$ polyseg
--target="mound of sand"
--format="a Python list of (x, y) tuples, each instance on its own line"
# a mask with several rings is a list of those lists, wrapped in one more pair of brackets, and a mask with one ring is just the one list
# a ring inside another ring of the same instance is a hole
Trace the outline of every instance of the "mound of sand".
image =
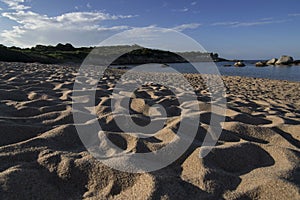
[[(198, 95), (200, 113), (189, 113), (193, 115), (200, 115), (199, 129), (195, 139), (184, 155), (170, 165), (160, 170), (148, 173), (127, 173), (110, 168), (91, 156), (82, 143), (76, 131), (72, 114), (72, 92), (76, 71), (75, 67), (52, 65), (10, 63), (0, 63), (0, 160), (0, 199), (287, 199), (300, 199), (300, 83), (293, 82), (235, 77), (223, 77), (226, 88), (228, 107), (222, 133), (217, 144), (206, 157), (200, 159), (199, 154), (207, 148), (201, 146), (204, 136), (209, 132), (208, 127), (212, 115), (219, 115), (212, 112), (209, 92), (199, 75), (191, 74), (185, 75)], [(130, 103), (130, 114), (134, 122), (142, 127), (151, 122), (150, 116), (160, 116), (160, 110), (151, 105), (159, 104), (165, 107), (167, 116), (158, 120), (167, 120), (162, 130), (153, 136), (146, 138), (138, 138), (122, 132), (115, 122), (116, 117), (125, 117), (111, 114), (110, 99), (116, 80), (123, 71), (111, 71), (99, 81), (96, 96), (96, 112), (100, 123), (108, 139), (122, 150), (137, 153), (153, 152), (162, 148), (172, 141), (180, 124), (180, 117), (183, 106), (190, 105), (188, 101), (181, 106), (175, 96), (168, 88), (162, 85), (151, 83), (142, 86), (135, 91)], [(163, 79), (183, 84), (169, 74), (160, 74)], [(88, 116), (78, 126), (86, 127), (93, 123)], [(118, 95), (132, 95), (124, 91), (118, 91)], [(86, 92), (82, 90), (81, 96), (85, 99)], [(150, 80), (154, 74), (145, 74)], [(132, 84), (133, 80), (127, 80), (127, 84)], [(119, 111), (125, 108), (120, 105)]]

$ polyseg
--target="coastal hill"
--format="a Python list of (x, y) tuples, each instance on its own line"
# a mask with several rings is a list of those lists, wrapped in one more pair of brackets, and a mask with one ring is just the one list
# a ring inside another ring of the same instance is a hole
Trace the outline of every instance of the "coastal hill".
[[(136, 45), (123, 45), (119, 46), (109, 46), (97, 47), (97, 56), (100, 58), (110, 58), (117, 57), (112, 64), (132, 64), (155, 63), (178, 63), (187, 62), (187, 59), (192, 62), (223, 61), (226, 59), (219, 58), (218, 54), (205, 52), (179, 52), (175, 53), (168, 51), (166, 51), (146, 48)], [(7, 47), (3, 45), (0, 45), (0, 61), (11, 62), (23, 62), (27, 63), (34, 62), (46, 64), (75, 63), (82, 63), (87, 56), (95, 47), (83, 47), (77, 48), (68, 43), (64, 44), (59, 43), (55, 46), (51, 46), (37, 45), (31, 48)], [(129, 53), (122, 54), (122, 52), (127, 52)]]

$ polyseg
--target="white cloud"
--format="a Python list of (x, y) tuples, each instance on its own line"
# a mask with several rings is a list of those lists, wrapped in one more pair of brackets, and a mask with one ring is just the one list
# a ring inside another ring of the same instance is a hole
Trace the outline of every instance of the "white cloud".
[(272, 24), (283, 23), (287, 21), (285, 20), (277, 20), (273, 21), (265, 21), (249, 22), (242, 22), (235, 25), (232, 26), (234, 27), (241, 27), (252, 26), (263, 25)]
[(2, 13), (2, 16), (19, 23), (10, 30), (4, 30), (0, 35), (7, 45), (23, 46), (32, 46), (38, 43), (45, 44), (55, 44), (59, 42), (70, 42), (77, 46), (86, 45), (92, 45), (109, 36), (122, 30), (130, 29), (130, 27), (122, 25), (108, 27), (101, 25), (102, 21), (123, 19), (136, 17), (132, 15), (113, 15), (101, 12), (76, 12), (66, 13), (58, 16), (50, 17), (46, 15), (43, 15), (30, 11), (19, 10), (14, 12), (8, 12)]
[(18, 24), (10, 29), (4, 30), (0, 33), (3, 43), (9, 46), (19, 46), (23, 47), (32, 46), (38, 44), (56, 44), (59, 42), (69, 42), (79, 46), (95, 45), (100, 41), (110, 36), (110, 35), (130, 28), (130, 27), (124, 25), (110, 26), (104, 26), (102, 22), (112, 20), (118, 20), (136, 17), (136, 15), (114, 15), (99, 11), (91, 12), (71, 12), (51, 17), (47, 15), (43, 15), (27, 9), (31, 8), (25, 5), (25, 0), (0, 0), (6, 4), (9, 8), (9, 11), (2, 13), (1, 15), (17, 23)]
[[(76, 23), (85, 23), (101, 21), (108, 20), (114, 20), (120, 18), (126, 18), (126, 17), (126, 16), (121, 16), (120, 17), (113, 15), (108, 14), (99, 12), (70, 12), (72, 13), (67, 13), (54, 17), (48, 19), (55, 22), (55, 21), (67, 24)], [(127, 16), (128, 18), (129, 17), (131, 16)]]
[(195, 1), (190, 4), (193, 6), (197, 4), (198, 3)]
[(98, 43), (102, 40), (120, 31), (128, 29), (128, 27), (124, 26), (113, 26), (115, 27), (104, 28), (106, 27), (92, 28), (88, 29), (86, 26), (84, 29), (63, 29), (55, 27), (48, 29), (45, 28), (34, 31), (30, 31), (22, 29), (18, 27), (14, 27), (14, 29), (10, 31), (4, 31), (0, 36), (4, 37), (8, 44), (18, 46), (24, 47), (28, 47), (36, 45), (36, 44), (55, 45), (60, 42), (63, 43), (69, 42), (76, 46), (93, 46)]
[[(64, 43), (69, 42), (76, 46), (93, 46), (97, 44), (101, 41), (117, 33), (127, 30), (133, 30), (130, 32), (130, 38), (134, 39), (138, 35), (142, 41), (147, 41), (146, 44), (151, 44), (158, 37), (159, 37), (162, 33), (167, 41), (167, 34), (153, 31), (157, 26), (155, 25), (137, 28), (124, 25), (104, 26), (104, 22), (126, 19), (136, 17), (136, 15), (113, 15), (103, 11), (87, 12), (70, 12), (55, 16), (50, 16), (41, 14), (25, 9), (21, 9), (25, 0), (14, 0), (13, 3), (8, 4), (12, 10), (3, 13), (0, 15), (17, 23), (18, 24), (9, 29), (2, 31), (0, 35), (4, 44), (8, 46), (12, 46), (29, 47), (37, 44), (54, 45), (58, 43)], [(193, 23), (188, 24), (184, 24), (165, 30), (174, 31), (183, 31), (187, 29), (193, 29), (198, 28), (201, 24)], [(1, 0), (7, 2), (9, 0)], [(185, 45), (182, 44), (178, 47)]]
[(183, 31), (187, 29), (195, 29), (199, 27), (200, 26), (202, 25), (198, 23), (191, 23), (189, 24), (184, 24), (171, 28), (177, 31)]
[(25, 4), (25, 0), (0, 0), (4, 3), (11, 9), (14, 10), (25, 10), (31, 8), (28, 6), (23, 5), (24, 2)]
[(240, 22), (235, 21), (233, 22), (217, 22), (210, 25), (214, 26), (230, 26), (238, 24)]

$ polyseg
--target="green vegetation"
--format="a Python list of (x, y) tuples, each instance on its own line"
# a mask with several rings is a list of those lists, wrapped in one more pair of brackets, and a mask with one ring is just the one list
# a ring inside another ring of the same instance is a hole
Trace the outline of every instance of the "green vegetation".
[[(184, 58), (188, 58), (189, 61), (197, 62), (214, 60), (215, 61), (221, 61), (217, 54), (194, 52), (174, 53), (167, 51), (157, 50), (145, 48), (137, 45), (125, 45), (121, 46), (108, 46), (98, 47), (94, 52), (98, 60), (101, 59), (109, 60), (111, 58), (114, 64), (131, 64), (156, 63), (187, 62)], [(48, 64), (67, 63), (82, 63), (83, 61), (94, 48), (95, 47), (86, 47), (74, 48), (70, 43), (64, 44), (59, 43), (55, 46), (51, 46), (37, 45), (31, 48), (7, 47), (3, 45), (0, 45), (0, 61), (11, 62), (35, 62)]]
[(69, 44), (59, 44), (55, 46), (48, 46), (38, 45), (34, 47), (30, 48), (26, 48), (22, 49), (17, 47), (7, 47), (0, 44), (0, 61), (15, 62), (36, 62), (49, 64), (56, 63), (66, 63), (70, 62), (74, 63), (78, 63), (82, 62), (84, 58), (88, 55), (92, 48), (76, 48)]

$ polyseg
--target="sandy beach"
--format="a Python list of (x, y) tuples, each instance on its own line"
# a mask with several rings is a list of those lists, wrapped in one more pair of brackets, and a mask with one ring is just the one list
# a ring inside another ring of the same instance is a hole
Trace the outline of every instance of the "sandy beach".
[[(194, 88), (201, 108), (199, 128), (193, 143), (181, 157), (170, 165), (157, 171), (146, 173), (126, 173), (111, 168), (91, 156), (80, 140), (75, 127), (72, 114), (72, 90), (78, 68), (71, 66), (11, 63), (2, 62), (0, 68), (0, 199), (165, 199), (300, 199), (300, 82), (296, 82), (240, 77), (222, 77), (226, 88), (227, 109), (222, 133), (217, 144), (205, 158), (198, 158), (202, 140), (207, 133), (211, 115), (218, 115), (210, 111), (210, 92), (201, 82), (201, 76), (194, 74), (184, 75)], [(164, 86), (149, 84), (138, 89), (131, 103), (131, 110), (137, 123), (146, 124), (149, 119), (145, 117), (148, 107), (147, 102), (162, 103), (173, 118), (167, 122), (162, 130), (151, 138), (141, 139), (123, 133), (115, 126), (113, 116), (110, 111), (110, 96), (115, 84), (115, 80), (122, 72), (116, 71), (107, 74), (98, 86), (95, 106), (99, 120), (105, 128), (106, 134), (113, 143), (126, 151), (138, 153), (154, 151), (168, 144), (174, 134), (179, 123), (178, 117), (181, 108), (175, 98)], [(89, 126), (87, 122), (80, 126)]]

